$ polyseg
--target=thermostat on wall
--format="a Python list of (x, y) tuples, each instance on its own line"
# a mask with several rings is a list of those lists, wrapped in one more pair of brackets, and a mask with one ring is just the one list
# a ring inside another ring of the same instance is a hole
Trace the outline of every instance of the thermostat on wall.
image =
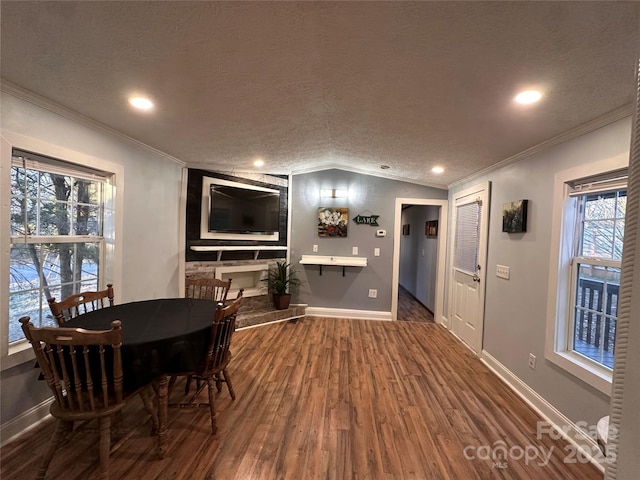
[(376, 236), (378, 237), (382, 237), (386, 236), (386, 230), (377, 230), (376, 232)]

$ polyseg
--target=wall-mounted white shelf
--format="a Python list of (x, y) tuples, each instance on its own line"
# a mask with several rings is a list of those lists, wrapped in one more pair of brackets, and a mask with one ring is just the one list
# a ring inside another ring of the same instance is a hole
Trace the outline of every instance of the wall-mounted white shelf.
[(274, 246), (267, 245), (263, 246), (190, 246), (190, 250), (197, 252), (218, 252), (217, 259), (219, 262), (223, 251), (254, 251), (254, 260), (258, 259), (259, 252), (269, 250), (274, 251), (278, 250), (282, 251), (286, 251), (288, 247), (284, 246)]
[(319, 265), (319, 272), (322, 276), (322, 269), (323, 265), (342, 266), (343, 276), (345, 276), (345, 267), (351, 266), (356, 267), (367, 267), (367, 257), (330, 256), (314, 255), (302, 255), (301, 259), (299, 263), (305, 265)]

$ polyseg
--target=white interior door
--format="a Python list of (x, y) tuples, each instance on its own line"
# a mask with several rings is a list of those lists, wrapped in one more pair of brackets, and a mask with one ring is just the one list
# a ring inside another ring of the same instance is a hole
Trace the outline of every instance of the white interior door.
[(489, 186), (488, 182), (454, 195), (453, 208), (453, 228), (451, 274), (451, 330), (476, 353), (481, 352), (483, 331), (487, 241), (488, 227), (488, 206)]

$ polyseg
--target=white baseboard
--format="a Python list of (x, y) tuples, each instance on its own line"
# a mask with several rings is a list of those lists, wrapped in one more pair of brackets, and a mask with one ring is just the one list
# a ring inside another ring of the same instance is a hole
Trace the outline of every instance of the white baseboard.
[(43, 421), (50, 416), (49, 412), (49, 408), (53, 401), (53, 396), (0, 426), (0, 445), (2, 447), (20, 435), (39, 425)]
[(251, 325), (243, 327), (236, 328), (236, 331), (260, 327), (273, 324), (290, 321), (291, 320), (302, 319), (307, 315), (298, 315), (290, 317), (289, 317), (272, 321), (268, 322), (258, 323), (260, 324)]
[(559, 411), (551, 404), (509, 370), (490, 354), (483, 349), (480, 359), (491, 370), (546, 421), (555, 428), (560, 435), (573, 446), (604, 474), (605, 468), (604, 456), (600, 452), (597, 442)]
[(339, 309), (323, 307), (307, 307), (306, 312), (307, 316), (317, 317), (340, 318), (358, 319), (391, 321), (392, 319), (391, 312), (358, 310), (348, 309)]
[(442, 315), (439, 323), (446, 327), (448, 329), (450, 329), (450, 327), (448, 318), (443, 315)]

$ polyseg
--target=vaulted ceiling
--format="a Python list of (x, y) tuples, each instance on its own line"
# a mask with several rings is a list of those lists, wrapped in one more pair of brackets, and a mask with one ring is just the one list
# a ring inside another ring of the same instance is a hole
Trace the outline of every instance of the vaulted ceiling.
[[(337, 167), (435, 186), (446, 186), (593, 120), (632, 105), (640, 26), (640, 2), (309, 2), (147, 2), (133, 1), (1, 2), (1, 74), (5, 85), (30, 91), (193, 166), (217, 170), (253, 171), (256, 156), (265, 159), (261, 171), (284, 174)], [(524, 107), (513, 102), (516, 92), (533, 87), (544, 93), (541, 102)], [(136, 92), (154, 100), (154, 111), (143, 113), (132, 110), (126, 99)], [(446, 168), (439, 176), (430, 171), (436, 164)]]

